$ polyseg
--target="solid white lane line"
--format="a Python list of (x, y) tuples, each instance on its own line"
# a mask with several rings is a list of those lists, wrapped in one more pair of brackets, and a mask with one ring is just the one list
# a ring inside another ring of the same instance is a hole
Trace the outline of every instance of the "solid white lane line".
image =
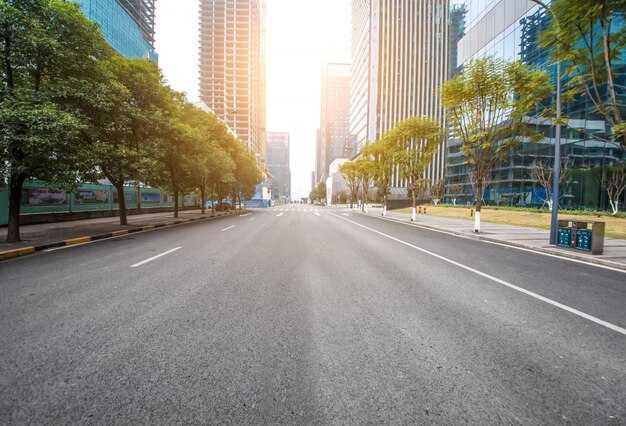
[(241, 217), (245, 217), (250, 215), (253, 213), (246, 213), (248, 214), (243, 214), (239, 216)]
[(182, 248), (183, 247), (177, 247), (175, 248), (167, 251), (158, 255), (157, 255), (145, 260), (132, 265), (129, 267), (137, 267), (156, 259), (161, 257), (178, 250)]
[(283, 215), (283, 214), (284, 213), (280, 213), (275, 216), (279, 217)]
[(320, 214), (316, 212), (314, 212), (314, 215), (319, 216), (320, 216)]
[(253, 217), (247, 220), (251, 221), (256, 219)]
[(576, 315), (596, 323), (626, 336), (626, 329), (613, 324), (575, 309), (525, 289), (517, 286), (495, 277), (450, 259), (414, 245), (399, 239), (336, 214), (329, 213), (338, 218), (346, 221), (397, 242), (407, 246), (468, 271), (510, 288)]
[(235, 225), (232, 225), (228, 227), (221, 230), (222, 232), (225, 231), (226, 231), (235, 227)]

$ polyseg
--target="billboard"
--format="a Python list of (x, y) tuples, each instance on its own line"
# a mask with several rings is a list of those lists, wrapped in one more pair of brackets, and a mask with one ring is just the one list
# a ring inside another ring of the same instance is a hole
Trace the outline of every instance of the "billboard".
[(52, 190), (48, 188), (27, 188), (22, 191), (21, 203), (34, 206), (39, 205), (62, 205), (67, 203), (67, 195), (65, 191), (61, 190)]

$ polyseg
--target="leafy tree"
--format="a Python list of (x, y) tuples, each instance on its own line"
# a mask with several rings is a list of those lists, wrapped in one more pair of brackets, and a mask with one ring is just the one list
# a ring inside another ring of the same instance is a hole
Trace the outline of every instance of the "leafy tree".
[(236, 165), (230, 154), (219, 147), (214, 153), (210, 163), (211, 167), (209, 167), (207, 176), (212, 195), (211, 196), (213, 213), (215, 210), (215, 200), (219, 203), (223, 200), (227, 192), (227, 188), (231, 187), (231, 186), (234, 181), (234, 176)]
[(238, 150), (234, 159), (235, 167), (233, 183), (233, 205), (237, 197), (241, 206), (241, 196), (249, 200), (254, 194), (256, 185), (261, 181), (262, 175), (257, 163), (254, 153), (240, 141), (237, 141)]
[(320, 181), (311, 191), (309, 195), (309, 198), (313, 201), (318, 200), (323, 203), (326, 198), (326, 184), (324, 181)]
[(93, 162), (117, 190), (121, 225), (127, 225), (126, 203), (124, 193), (124, 183), (132, 179), (139, 181), (141, 177), (150, 175), (156, 164), (152, 154), (157, 150), (164, 128), (163, 118), (171, 106), (168, 90), (165, 86), (163, 77), (155, 62), (142, 59), (128, 59), (116, 54), (106, 64), (111, 76), (109, 87), (100, 97), (108, 100), (106, 106), (93, 113), (92, 151), (94, 158)]
[(363, 200), (362, 211), (367, 213), (367, 206), (369, 199), (369, 190), (372, 179), (373, 173), (375, 166), (373, 160), (369, 159), (364, 156), (362, 156), (355, 161), (356, 167), (357, 175), (360, 181), (360, 185), (362, 189), (363, 196)]
[(21, 192), (25, 180), (35, 178), (45, 180), (56, 186), (68, 189), (75, 187), (77, 179), (88, 174), (92, 170), (83, 141), (88, 127), (85, 113), (101, 101), (92, 95), (95, 87), (104, 80), (101, 62), (113, 53), (104, 40), (97, 27), (84, 16), (77, 5), (59, 0), (1, 0), (0, 5), (0, 123), (0, 173), (10, 178), (10, 191), (7, 242), (20, 241), (19, 220)]
[(382, 215), (386, 217), (387, 205), (387, 197), (390, 192), (393, 162), (395, 152), (392, 139), (384, 137), (365, 146), (361, 152), (366, 158), (372, 160), (371, 167), (372, 178), (377, 189), (378, 195), (383, 199), (383, 211)]
[(393, 152), (392, 157), (393, 161), (398, 167), (400, 179), (405, 180), (412, 199), (412, 220), (416, 220), (416, 205), (418, 194), (424, 191), (429, 182), (424, 180), (424, 173), (432, 161), (434, 156), (444, 139), (444, 129), (436, 120), (416, 117), (412, 117), (398, 123), (382, 136), (387, 142), (389, 147)]
[(624, 121), (624, 108), (623, 99), (626, 94), (626, 87), (615, 84), (615, 77), (624, 71), (623, 56), (626, 49), (626, 27), (624, 23), (626, 15), (626, 0), (553, 0), (549, 7), (541, 0), (532, 0), (547, 9), (556, 17), (542, 34), (540, 40), (542, 47), (551, 48), (551, 55), (553, 59), (567, 65), (566, 73), (569, 77), (567, 84), (568, 96), (581, 95), (592, 103), (596, 111), (602, 115), (612, 127), (616, 137), (626, 149), (626, 125)]
[(480, 215), (484, 183), (489, 179), (493, 167), (500, 162), (506, 161), (511, 149), (522, 141), (540, 141), (544, 137), (528, 125), (528, 117), (552, 91), (546, 71), (533, 71), (520, 62), (509, 63), (489, 57), (468, 62), (461, 73), (454, 78), (443, 83), (440, 92), (442, 104), (447, 110), (448, 120), (467, 162), (469, 171), (473, 178), (476, 200), (476, 209), (474, 232), (480, 232)]
[(170, 108), (169, 114), (164, 121), (164, 128), (158, 145), (153, 153), (158, 166), (148, 178), (153, 185), (171, 192), (174, 196), (174, 217), (178, 218), (179, 208), (179, 194), (194, 190), (194, 160), (197, 156), (201, 146), (200, 135), (197, 129), (193, 125), (194, 106), (186, 102), (183, 94), (169, 89)]
[(186, 111), (186, 121), (197, 134), (194, 136), (196, 145), (189, 157), (192, 164), (190, 175), (193, 185), (200, 193), (202, 214), (205, 214), (206, 203), (208, 191), (223, 182), (223, 186), (233, 181), (234, 164), (229, 153), (224, 150), (222, 146), (234, 140), (224, 123), (214, 115), (195, 107), (188, 107)]
[(359, 177), (358, 170), (358, 164), (355, 162), (347, 162), (339, 165), (339, 171), (350, 191), (350, 207), (353, 208), (353, 205), (358, 196), (359, 189), (361, 181)]

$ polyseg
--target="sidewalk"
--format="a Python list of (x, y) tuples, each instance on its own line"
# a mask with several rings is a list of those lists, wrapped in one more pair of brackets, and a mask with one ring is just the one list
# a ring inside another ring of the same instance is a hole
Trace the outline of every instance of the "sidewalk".
[[(580, 251), (549, 245), (549, 230), (481, 222), (481, 231), (478, 235), (473, 232), (473, 220), (465, 220), (439, 217), (423, 214), (418, 214), (415, 224), (421, 226), (450, 233), (464, 237), (500, 243), (532, 250), (603, 265), (626, 270), (626, 240), (605, 237), (603, 255), (593, 255)], [(402, 222), (411, 223), (411, 214), (388, 211), (386, 218)], [(368, 207), (368, 215), (381, 217), (383, 209)], [(360, 208), (353, 211), (361, 213)]]
[(162, 227), (171, 226), (176, 224), (209, 219), (227, 215), (237, 214), (241, 211), (235, 211), (228, 213), (218, 213), (211, 217), (211, 209), (206, 210), (205, 216), (199, 210), (187, 210), (179, 212), (179, 218), (175, 219), (172, 212), (150, 213), (138, 215), (127, 215), (128, 225), (123, 226), (119, 225), (119, 217), (111, 217), (60, 222), (21, 226), (20, 230), (21, 242), (17, 243), (6, 243), (7, 227), (0, 228), (0, 260), (51, 248), (69, 245)]

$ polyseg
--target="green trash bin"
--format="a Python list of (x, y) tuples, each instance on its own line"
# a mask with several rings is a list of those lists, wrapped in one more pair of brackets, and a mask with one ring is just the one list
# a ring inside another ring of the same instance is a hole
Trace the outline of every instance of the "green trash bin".
[(558, 232), (557, 245), (563, 247), (570, 247), (571, 245), (571, 228), (567, 227), (558, 227)]
[(590, 252), (594, 255), (599, 255), (603, 253), (604, 238), (605, 226), (604, 222), (595, 221), (573, 220), (563, 219), (558, 221), (557, 241), (557, 245), (561, 247), (567, 247), (578, 250)]
[(576, 235), (576, 243), (575, 248), (580, 250), (587, 251), (591, 251), (592, 249), (593, 234), (591, 230), (582, 229), (584, 230), (577, 230)]

